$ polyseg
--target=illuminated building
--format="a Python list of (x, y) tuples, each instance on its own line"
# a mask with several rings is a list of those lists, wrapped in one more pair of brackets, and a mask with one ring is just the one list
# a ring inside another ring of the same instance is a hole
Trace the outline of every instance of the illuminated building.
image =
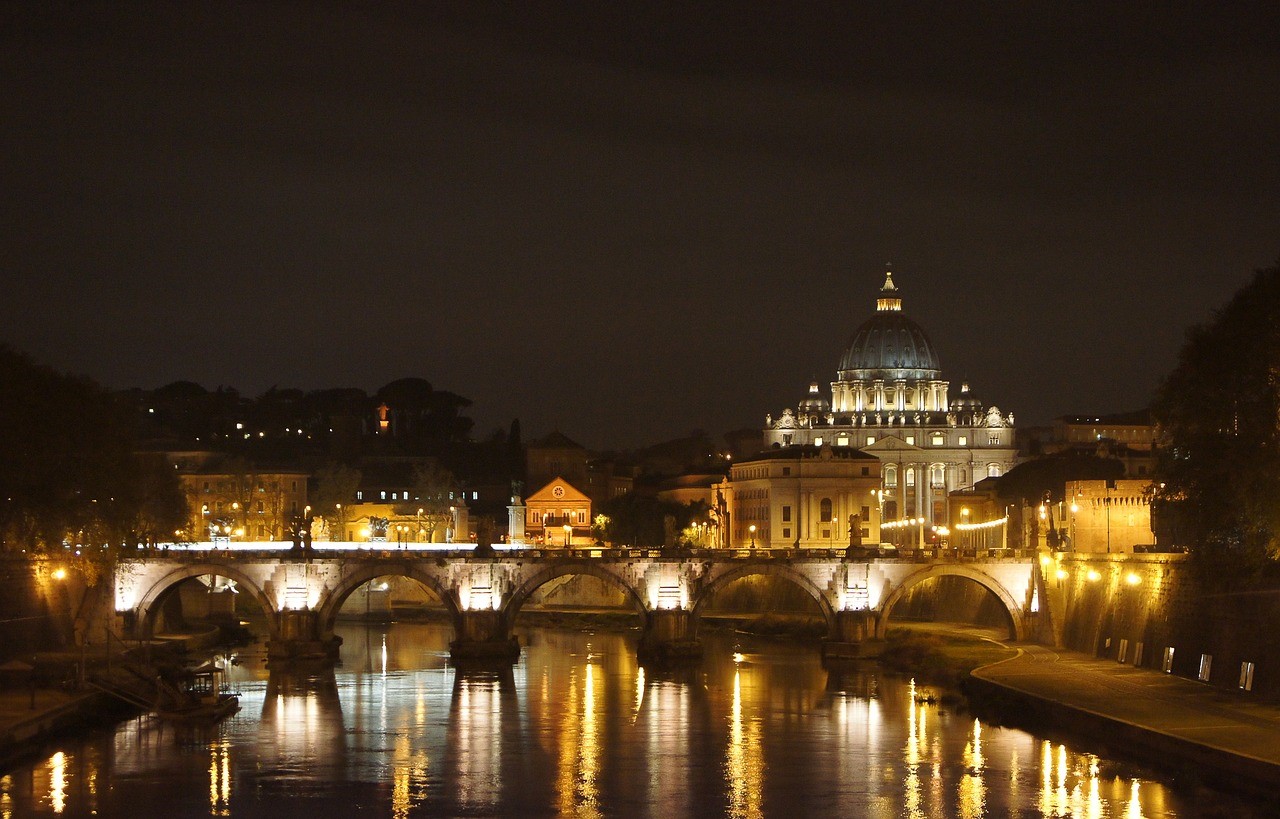
[(1014, 417), (980, 400), (963, 384), (957, 397), (951, 397), (932, 343), (922, 328), (903, 313), (900, 295), (890, 273), (886, 273), (873, 315), (855, 331), (840, 360), (829, 398), (814, 381), (804, 399), (794, 408), (785, 408), (779, 416), (766, 416), (765, 447), (811, 446), (857, 449), (880, 459), (884, 520), (919, 517), (944, 526), (950, 518), (948, 492), (969, 488), (984, 478), (1002, 475), (1015, 464)]
[(765, 451), (749, 459), (732, 464), (729, 479), (719, 486), (727, 509), (727, 547), (736, 548), (780, 548), (840, 548), (850, 546), (850, 516), (858, 515), (861, 540), (869, 545), (880, 543), (880, 460), (853, 447), (837, 448), (825, 443), (820, 447), (796, 445)]
[(561, 477), (557, 476), (525, 499), (525, 540), (539, 542), (547, 546), (583, 545), (594, 542), (590, 532), (592, 499)]

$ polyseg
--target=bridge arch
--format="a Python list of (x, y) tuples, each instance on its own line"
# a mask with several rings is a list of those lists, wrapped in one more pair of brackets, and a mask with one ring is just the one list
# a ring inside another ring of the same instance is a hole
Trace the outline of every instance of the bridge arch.
[(357, 568), (344, 574), (339, 582), (322, 596), (317, 605), (319, 631), (321, 635), (332, 635), (339, 611), (349, 596), (361, 586), (379, 577), (402, 577), (418, 582), (442, 600), (456, 629), (460, 608), (455, 591), (447, 586), (433, 571), (423, 571), (419, 563), (411, 562), (379, 562), (361, 565)]
[(904, 578), (890, 593), (882, 605), (876, 627), (876, 637), (883, 639), (886, 635), (892, 610), (911, 588), (927, 580), (947, 576), (961, 577), (979, 584), (996, 597), (1004, 610), (1012, 639), (1021, 641), (1025, 636), (1025, 626), (1021, 614), (1022, 608), (1006, 587), (993, 577), (986, 573), (963, 564), (932, 564)]
[(521, 608), (535, 591), (547, 583), (559, 577), (574, 575), (587, 575), (598, 579), (620, 590), (643, 618), (647, 627), (650, 617), (650, 610), (641, 594), (623, 576), (588, 559), (569, 559), (544, 567), (526, 579), (512, 592), (502, 608), (502, 619), (506, 629), (510, 630)]
[(733, 582), (752, 576), (760, 575), (779, 578), (789, 581), (801, 588), (817, 602), (830, 634), (834, 631), (836, 620), (835, 610), (823, 589), (816, 585), (807, 575), (785, 564), (759, 562), (735, 566), (717, 576), (699, 590), (698, 596), (692, 607), (692, 615), (696, 623), (706, 605), (712, 601), (716, 593)]
[(185, 580), (206, 575), (215, 575), (232, 579), (241, 590), (248, 593), (261, 607), (267, 619), (269, 635), (273, 638), (278, 634), (278, 622), (279, 614), (274, 603), (248, 574), (229, 564), (204, 562), (181, 566), (167, 573), (153, 583), (143, 594), (135, 607), (135, 630), (140, 639), (149, 639), (152, 635), (155, 619), (163, 599)]

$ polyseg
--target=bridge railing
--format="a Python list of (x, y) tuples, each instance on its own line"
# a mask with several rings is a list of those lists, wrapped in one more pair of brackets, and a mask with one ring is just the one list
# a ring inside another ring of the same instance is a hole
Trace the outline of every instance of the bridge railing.
[[(593, 559), (677, 558), (695, 560), (897, 560), (922, 563), (942, 560), (956, 562), (1007, 559), (1025, 560), (1035, 557), (1036, 551), (1001, 548), (983, 549), (960, 549), (947, 547), (897, 548), (885, 545), (856, 548), (811, 548), (673, 549), (607, 545), (598, 547), (557, 548), (516, 544), (494, 544), (495, 557), (541, 559)], [(207, 542), (164, 544), (137, 549), (136, 557), (162, 557), (187, 560), (205, 560), (216, 557), (295, 559), (330, 557), (389, 559), (430, 556), (445, 559), (477, 558), (476, 547), (468, 543), (400, 544), (393, 542), (313, 542), (309, 549), (299, 548), (289, 541), (257, 542), (229, 541)]]

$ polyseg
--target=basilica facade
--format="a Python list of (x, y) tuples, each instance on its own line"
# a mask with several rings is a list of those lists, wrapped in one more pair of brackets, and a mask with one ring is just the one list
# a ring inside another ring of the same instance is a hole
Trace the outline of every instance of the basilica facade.
[(855, 332), (842, 356), (828, 396), (815, 381), (797, 406), (767, 417), (763, 443), (770, 448), (811, 447), (854, 448), (880, 460), (880, 487), (876, 517), (886, 522), (921, 517), (928, 524), (945, 525), (950, 518), (949, 491), (968, 489), (984, 478), (1002, 475), (1016, 464), (1013, 415), (978, 399), (964, 383), (954, 397), (943, 375), (934, 346), (922, 328), (903, 313), (901, 297), (890, 273), (886, 273), (873, 314)]

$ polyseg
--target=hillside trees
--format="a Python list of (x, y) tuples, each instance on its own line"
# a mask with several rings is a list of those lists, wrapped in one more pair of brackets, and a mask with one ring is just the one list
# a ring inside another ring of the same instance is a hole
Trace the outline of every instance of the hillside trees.
[(1279, 265), (1261, 271), (1207, 322), (1190, 330), (1176, 367), (1160, 387), (1153, 409), (1163, 442), (1158, 467), (1156, 500), (1174, 507), (1203, 575), (1222, 582), (1246, 578), (1272, 566), (1280, 554), (1280, 269)]
[(6, 345), (0, 345), (0, 466), (0, 550), (62, 554), (80, 544), (81, 558), (105, 557), (120, 546), (172, 536), (185, 523), (186, 509), (175, 475), (160, 462), (136, 457), (127, 412), (110, 394), (87, 378), (71, 376), (41, 365)]

